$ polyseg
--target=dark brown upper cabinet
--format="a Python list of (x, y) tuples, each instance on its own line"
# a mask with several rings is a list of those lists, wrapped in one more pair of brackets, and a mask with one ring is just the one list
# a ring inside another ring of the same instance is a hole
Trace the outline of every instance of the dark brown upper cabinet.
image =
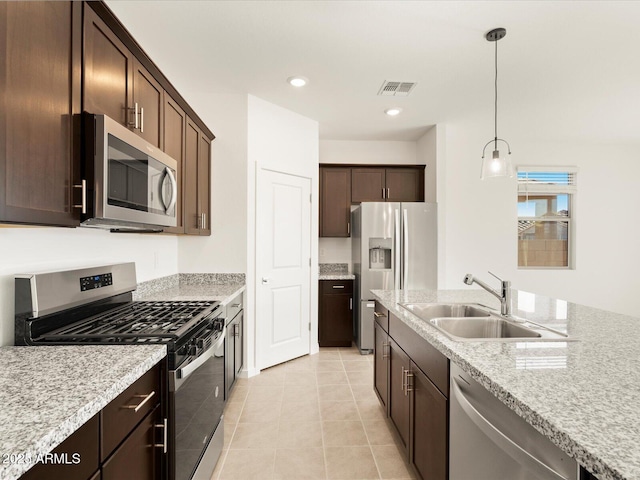
[(350, 232), (351, 178), (351, 169), (342, 167), (320, 167), (320, 237), (350, 237)]
[(94, 114), (104, 114), (118, 121), (158, 148), (162, 146), (163, 89), (160, 84), (98, 15), (88, 6), (85, 10), (84, 30), (85, 42), (84, 67), (84, 110)]
[(79, 224), (80, 210), (74, 207), (74, 197), (80, 198), (80, 178), (79, 165), (74, 160), (79, 143), (74, 133), (74, 115), (81, 113), (81, 59), (82, 5), (76, 2), (0, 2), (0, 107), (0, 222), (64, 226), (75, 226)]
[(105, 23), (91, 8), (85, 7), (84, 26), (84, 64), (83, 68), (84, 76), (83, 88), (84, 100), (84, 110), (93, 114), (104, 114), (126, 126), (130, 126), (135, 120), (130, 112), (133, 96), (133, 87), (134, 57), (124, 44), (110, 29)]
[(184, 192), (183, 196), (184, 208), (184, 225), (186, 234), (199, 235), (211, 235), (210, 218), (210, 141), (190, 118), (187, 119), (185, 142), (186, 146), (185, 153), (185, 160), (183, 172), (184, 176)]
[(353, 168), (351, 172), (351, 193), (351, 203), (374, 202), (385, 201), (385, 168)]
[(176, 175), (176, 180), (180, 193), (178, 196), (176, 207), (176, 227), (171, 227), (163, 229), (167, 233), (185, 233), (185, 228), (183, 218), (183, 195), (185, 191), (184, 184), (185, 142), (187, 116), (183, 109), (165, 92), (164, 99), (164, 152), (176, 160), (178, 164)]
[(320, 237), (350, 237), (351, 233), (350, 223), (351, 205), (363, 202), (382, 202), (387, 201), (406, 202), (424, 201), (424, 179), (425, 165), (407, 166), (386, 166), (325, 164), (320, 166), (320, 209), (319, 232)]
[(352, 203), (379, 201), (409, 202), (424, 201), (424, 177), (425, 169), (423, 165), (414, 167), (358, 168), (352, 168)]

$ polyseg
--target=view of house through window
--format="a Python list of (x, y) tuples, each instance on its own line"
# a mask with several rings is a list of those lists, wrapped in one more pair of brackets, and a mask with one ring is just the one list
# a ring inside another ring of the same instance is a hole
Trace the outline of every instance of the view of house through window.
[(576, 189), (576, 169), (565, 167), (561, 171), (546, 167), (518, 167), (518, 267), (539, 267), (566, 268), (571, 267), (572, 239), (572, 204)]

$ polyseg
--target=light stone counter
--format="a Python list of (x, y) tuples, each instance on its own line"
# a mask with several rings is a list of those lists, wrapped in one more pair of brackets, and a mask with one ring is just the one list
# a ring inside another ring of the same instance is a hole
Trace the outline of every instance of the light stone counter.
[(15, 480), (32, 466), (27, 460), (50, 452), (158, 362), (166, 356), (166, 347), (162, 345), (141, 346), (137, 345), (120, 345), (85, 346), (40, 346), (32, 347), (16, 346), (0, 347), (0, 462), (0, 480)]
[(355, 280), (355, 275), (348, 272), (348, 264), (344, 263), (320, 263), (319, 266), (319, 280)]
[(179, 274), (142, 283), (134, 293), (134, 300), (164, 300), (171, 301), (190, 300), (219, 301), (224, 306), (246, 289), (243, 274)]
[(482, 289), (470, 289), (457, 291), (371, 291), (380, 302), (416, 332), (482, 384), (498, 398), (582, 465), (603, 480), (640, 480), (640, 319), (613, 313), (513, 289), (513, 314), (567, 333), (579, 341), (569, 342), (458, 342), (451, 340), (426, 322), (419, 319), (397, 303), (404, 302), (446, 303), (451, 302), (477, 302), (499, 310), (499, 301)]

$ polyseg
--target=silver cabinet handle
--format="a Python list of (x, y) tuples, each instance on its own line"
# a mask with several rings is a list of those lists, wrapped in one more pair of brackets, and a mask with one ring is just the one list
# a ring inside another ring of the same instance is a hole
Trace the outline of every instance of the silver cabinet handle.
[(143, 107), (140, 107), (140, 132), (143, 133), (144, 131), (144, 111)]
[(343, 285), (333, 285), (332, 288), (335, 289), (343, 289), (346, 287)]
[(164, 418), (163, 424), (155, 424), (156, 429), (157, 428), (163, 428), (163, 443), (161, 444), (154, 444), (155, 447), (163, 448), (163, 453), (167, 454), (167, 447), (168, 443), (167, 440), (168, 436), (167, 429), (168, 424), (167, 426), (168, 421), (167, 418)]
[(145, 396), (146, 395), (135, 395), (132, 397), (137, 398), (143, 398), (143, 399), (139, 404), (135, 405), (126, 405), (121, 407), (121, 408), (126, 409), (133, 409), (136, 413), (141, 409), (143, 405), (149, 401), (155, 394), (157, 392), (153, 391), (152, 392)]
[(378, 318), (386, 318), (386, 315), (379, 312), (374, 311), (374, 313), (373, 311), (375, 317)]
[(348, 222), (347, 225), (347, 232), (350, 236), (350, 222)]
[(406, 370), (406, 375), (405, 386), (406, 384), (405, 396), (409, 394), (409, 392), (413, 392), (413, 381), (409, 382), (414, 376), (414, 375), (410, 370)]
[(83, 179), (80, 185), (73, 185), (73, 188), (80, 188), (81, 190), (81, 204), (79, 205), (73, 205), (73, 208), (80, 208), (82, 214), (86, 214), (87, 213), (86, 204), (86, 179)]
[(387, 199), (390, 199), (390, 188), (385, 189), (387, 190)]
[(388, 348), (390, 344), (386, 342), (383, 342), (382, 345), (382, 358), (384, 359), (388, 359), (389, 357)]
[(350, 298), (349, 309), (352, 310), (353, 310), (353, 299), (352, 297)]
[(139, 129), (139, 121), (138, 119), (139, 117), (138, 102), (134, 103), (133, 112), (133, 122), (129, 121), (129, 126), (135, 129)]
[(385, 196), (385, 188), (382, 188), (382, 197), (383, 199), (387, 198)]
[(201, 226), (200, 228), (204, 230), (205, 228), (206, 230), (206, 213), (201, 213), (200, 215), (201, 223), (200, 221)]

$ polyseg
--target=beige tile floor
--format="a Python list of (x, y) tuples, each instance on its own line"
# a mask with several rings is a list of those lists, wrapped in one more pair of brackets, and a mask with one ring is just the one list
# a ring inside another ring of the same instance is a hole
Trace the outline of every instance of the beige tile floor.
[(403, 458), (397, 444), (397, 439), (373, 391), (373, 356), (362, 356), (356, 348), (322, 348), (318, 354), (299, 358), (263, 371), (256, 377), (238, 380), (225, 409), (225, 438), (224, 449), (211, 480), (363, 480), (376, 479), (403, 480), (415, 478)]

